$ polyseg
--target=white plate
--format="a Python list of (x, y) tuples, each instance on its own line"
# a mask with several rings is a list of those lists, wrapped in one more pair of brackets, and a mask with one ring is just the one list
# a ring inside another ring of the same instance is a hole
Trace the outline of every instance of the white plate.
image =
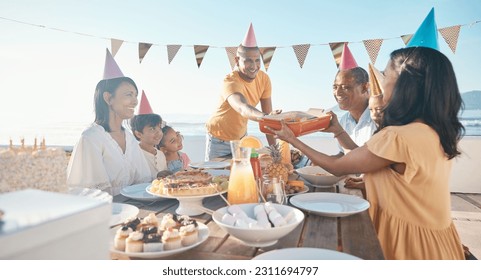
[(110, 250), (111, 252), (131, 257), (144, 258), (148, 259), (165, 257), (180, 253), (186, 251), (195, 247), (201, 244), (206, 241), (209, 236), (209, 230), (207, 226), (203, 223), (197, 222), (198, 226), (199, 234), (199, 241), (189, 246), (182, 247), (177, 249), (156, 252), (134, 253), (128, 253), (121, 251), (115, 250), (113, 244), (115, 234), (118, 229), (118, 227), (111, 229), (110, 234), (111, 232), (111, 237)]
[(110, 221), (110, 226), (113, 226), (122, 223), (126, 220), (130, 218), (133, 218), (137, 216), (139, 212), (139, 209), (135, 206), (127, 204), (119, 203), (112, 203), (112, 215)]
[(138, 184), (125, 187), (121, 189), (120, 193), (124, 196), (133, 199), (143, 201), (154, 201), (163, 200), (166, 198), (162, 198), (158, 196), (155, 196), (151, 194), (146, 192), (146, 188), (152, 184), (150, 183), (144, 183), (142, 184)]
[(361, 212), (369, 208), (370, 206), (369, 202), (357, 196), (344, 194), (316, 192), (317, 193), (307, 193), (294, 196), (290, 199), (290, 203), (294, 206), (304, 210), (328, 217), (342, 217), (347, 216)]
[(193, 168), (213, 169), (223, 169), (228, 167), (231, 165), (230, 161), (219, 161), (221, 162), (213, 161), (209, 161), (207, 162), (200, 162), (190, 163), (189, 166)]
[(274, 250), (266, 252), (257, 256), (252, 259), (254, 260), (362, 260), (359, 258), (345, 253), (332, 250), (325, 249), (319, 248), (314, 248), (301, 247), (297, 248), (287, 248)]
[(113, 198), (109, 193), (97, 189), (87, 188), (70, 188), (68, 192), (69, 194), (78, 196), (82, 196), (104, 201), (111, 203)]

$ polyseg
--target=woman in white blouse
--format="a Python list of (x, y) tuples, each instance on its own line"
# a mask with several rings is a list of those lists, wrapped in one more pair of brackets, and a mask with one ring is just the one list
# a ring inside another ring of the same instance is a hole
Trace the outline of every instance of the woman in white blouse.
[(137, 97), (138, 93), (137, 87), (134, 81), (126, 76), (117, 78), (101, 80), (97, 85), (94, 98), (95, 110), (95, 122), (83, 132), (72, 153), (67, 170), (67, 183), (69, 187), (85, 187), (103, 190), (113, 195), (119, 194), (122, 187), (134, 184), (150, 182), (150, 169), (141, 151), (137, 141), (131, 133), (122, 126), (123, 121), (132, 118), (134, 114), (134, 110), (138, 103)]

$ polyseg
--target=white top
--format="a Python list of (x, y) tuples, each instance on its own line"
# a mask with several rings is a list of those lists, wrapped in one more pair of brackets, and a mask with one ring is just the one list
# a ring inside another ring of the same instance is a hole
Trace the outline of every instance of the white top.
[(68, 165), (67, 172), (67, 185), (70, 187), (82, 187), (93, 188), (104, 190), (112, 195), (116, 195), (120, 193), (120, 188), (135, 184), (151, 182), (151, 176), (148, 164), (140, 149), (138, 142), (129, 130), (125, 130), (126, 142), (126, 149), (124, 153), (116, 141), (106, 132), (102, 126), (94, 123), (83, 132), (78, 142), (75, 146)]
[(156, 149), (156, 155), (153, 154), (142, 149), (142, 151), (146, 159), (150, 169), (151, 175), (151, 180), (153, 180), (157, 178), (157, 173), (160, 171), (167, 170), (167, 164), (165, 155), (163, 152)]
[[(362, 114), (357, 124), (355, 120), (349, 112), (343, 115), (339, 121), (340, 124), (355, 143), (360, 147), (364, 145), (364, 143), (368, 141), (377, 129), (375, 122), (371, 119), (370, 114), (369, 107), (366, 107), (365, 111)], [(345, 153), (344, 149), (339, 145), (340, 152)]]

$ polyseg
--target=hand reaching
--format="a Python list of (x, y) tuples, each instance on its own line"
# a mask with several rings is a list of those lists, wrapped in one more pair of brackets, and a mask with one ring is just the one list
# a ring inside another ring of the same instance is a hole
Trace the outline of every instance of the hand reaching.
[(274, 137), (285, 141), (290, 143), (290, 141), (291, 141), (296, 138), (296, 137), (292, 131), (287, 125), (285, 122), (285, 120), (281, 120), (281, 129), (279, 130), (275, 130), (270, 127), (266, 126), (264, 127), (276, 135)]

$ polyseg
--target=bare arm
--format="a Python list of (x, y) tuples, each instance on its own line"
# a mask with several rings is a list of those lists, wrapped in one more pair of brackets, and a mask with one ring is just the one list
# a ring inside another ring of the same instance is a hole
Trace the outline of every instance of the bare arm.
[(258, 121), (260, 118), (269, 113), (264, 113), (260, 111), (256, 108), (248, 104), (247, 101), (243, 95), (237, 92), (232, 94), (227, 98), (227, 100), (232, 108), (236, 111), (242, 116), (249, 119), (254, 121)]
[[(270, 114), (272, 111), (272, 103), (271, 98), (267, 98), (265, 99), (261, 99), (260, 102), (262, 111), (266, 114)], [(273, 145), (277, 142), (276, 141), (273, 135), (267, 134), (266, 133), (266, 138), (269, 145)]]
[(395, 162), (379, 157), (369, 151), (366, 145), (355, 149), (346, 155), (339, 157), (332, 157), (315, 150), (299, 140), (287, 126), (283, 120), (281, 130), (274, 130), (268, 127), (269, 130), (276, 134), (278, 138), (288, 142), (305, 154), (313, 163), (320, 166), (329, 172), (337, 176), (350, 174), (371, 172), (390, 165), (395, 164)]
[(351, 138), (340, 124), (338, 120), (337, 116), (334, 112), (330, 111), (332, 112), (327, 112), (327, 114), (332, 115), (329, 127), (322, 131), (325, 132), (332, 132), (339, 143), (346, 151), (349, 151), (359, 147), (358, 146)]

